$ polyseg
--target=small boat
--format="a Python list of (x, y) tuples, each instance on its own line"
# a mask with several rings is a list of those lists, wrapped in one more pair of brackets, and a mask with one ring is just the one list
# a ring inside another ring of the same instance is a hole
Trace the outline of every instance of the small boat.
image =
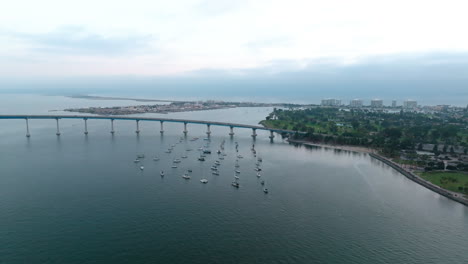
[(189, 148), (187, 149), (185, 150), (187, 151), (192, 151), (194, 149)]
[(219, 175), (219, 172), (217, 171), (213, 171), (212, 174), (215, 175)]
[(242, 155), (238, 155), (237, 158), (243, 158), (243, 156)]
[(211, 154), (211, 150), (205, 150), (207, 149), (203, 150), (203, 153), (206, 154)]
[(186, 174), (185, 173), (182, 177), (185, 179), (190, 179), (191, 178), (190, 175)]
[(205, 158), (203, 157), (199, 157), (198, 160), (201, 161), (205, 161)]
[(144, 154), (141, 154), (137, 155), (138, 160), (139, 159), (141, 159), (145, 158), (145, 155)]
[(262, 162), (262, 158), (259, 157), (257, 160), (258, 162)]
[(218, 160), (216, 160), (215, 163), (216, 165), (220, 165), (220, 161)]
[(165, 153), (171, 153), (171, 150), (166, 150)]
[(177, 168), (179, 166), (175, 165), (172, 165), (171, 168)]
[(238, 170), (234, 171), (238, 174), (242, 173)]
[(140, 170), (144, 170), (144, 166), (140, 166)]
[(232, 182), (231, 185), (237, 188), (241, 187), (240, 186), (238, 182)]
[(235, 164), (236, 169), (237, 168), (241, 166), (239, 164)]
[(219, 157), (220, 160), (224, 160), (224, 157)]
[(262, 169), (257, 167), (258, 168), (253, 169), (258, 172), (262, 170)]
[(159, 161), (161, 159), (158, 157), (154, 157), (153, 160), (155, 161)]
[(217, 154), (220, 154), (222, 152), (219, 150), (217, 150)]
[(202, 139), (208, 141), (211, 139), (207, 138)]
[(217, 170), (219, 169), (215, 166), (213, 166), (212, 165), (211, 170)]
[(256, 162), (256, 165), (257, 167), (261, 165), (260, 164), (259, 162)]
[(263, 181), (260, 182), (262, 186), (265, 184), (265, 181), (261, 180)]
[(139, 159), (135, 159), (134, 162), (135, 163), (137, 163), (141, 161)]
[(264, 193), (268, 193), (269, 192), (267, 188), (264, 188), (263, 191)]
[(235, 179), (239, 179), (239, 177), (238, 176), (234, 176)]
[(174, 159), (173, 162), (175, 163), (179, 163), (182, 161), (179, 159)]
[(191, 173), (192, 171), (192, 169), (188, 169), (188, 172)]
[(201, 179), (200, 182), (205, 184), (209, 182), (208, 181), (207, 179)]
[(188, 156), (185, 155), (180, 158), (184, 158), (184, 159), (188, 157)]
[(256, 175), (257, 177), (261, 177), (260, 173), (258, 171)]
[(225, 153), (221, 154), (224, 156), (227, 156), (227, 154)]
[(164, 177), (164, 171), (161, 171), (160, 174), (161, 177)]

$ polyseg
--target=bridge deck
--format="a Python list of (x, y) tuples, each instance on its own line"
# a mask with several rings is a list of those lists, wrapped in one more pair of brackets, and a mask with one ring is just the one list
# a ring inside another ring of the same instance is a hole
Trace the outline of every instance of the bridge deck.
[[(155, 117), (115, 116), (107, 116), (85, 115), (0, 115), (0, 119), (93, 119), (114, 120), (147, 121), (169, 122), (176, 123), (198, 124), (218, 126), (222, 126), (238, 128), (248, 128), (252, 129), (261, 130), (271, 131), (279, 133), (286, 133), (291, 134), (296, 133), (296, 131), (290, 130), (267, 128), (262, 126), (242, 124), (223, 122), (211, 121), (197, 120), (183, 119), (163, 118)], [(297, 133), (303, 133), (302, 131)]]

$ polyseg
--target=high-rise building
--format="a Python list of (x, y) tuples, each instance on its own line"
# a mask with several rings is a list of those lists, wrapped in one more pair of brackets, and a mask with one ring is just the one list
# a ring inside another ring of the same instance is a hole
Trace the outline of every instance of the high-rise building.
[(350, 107), (362, 107), (363, 103), (364, 102), (360, 99), (354, 99), (350, 101)]
[(384, 107), (383, 106), (383, 100), (379, 99), (372, 99), (371, 102), (371, 107), (378, 108)]
[(392, 108), (396, 108), (397, 106), (397, 101), (396, 100), (392, 100)]
[(413, 100), (405, 100), (403, 103), (403, 107), (407, 109), (413, 109), (417, 107), (417, 101)]
[(327, 99), (322, 99), (321, 101), (321, 105), (324, 106), (340, 106), (341, 104), (341, 100), (337, 99), (329, 98)]

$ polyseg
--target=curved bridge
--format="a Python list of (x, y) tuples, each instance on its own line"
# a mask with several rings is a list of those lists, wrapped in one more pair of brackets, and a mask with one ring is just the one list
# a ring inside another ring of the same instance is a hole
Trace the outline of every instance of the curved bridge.
[(111, 134), (115, 133), (113, 124), (114, 120), (136, 121), (136, 134), (140, 133), (139, 124), (140, 121), (155, 121), (160, 122), (161, 129), (159, 133), (164, 133), (164, 128), (163, 126), (164, 122), (178, 123), (182, 123), (184, 126), (183, 134), (188, 134), (187, 124), (199, 124), (207, 126), (207, 135), (211, 135), (210, 126), (222, 126), (229, 127), (230, 131), (229, 135), (234, 136), (234, 128), (243, 128), (252, 129), (252, 136), (254, 139), (257, 135), (255, 130), (263, 130), (270, 131), (270, 139), (274, 139), (274, 132), (284, 134), (305, 133), (290, 130), (267, 128), (262, 126), (241, 124), (234, 123), (198, 120), (183, 119), (161, 118), (157, 117), (113, 116), (103, 116), (81, 115), (0, 115), (0, 119), (22, 119), (26, 120), (26, 136), (30, 137), (29, 128), (29, 119), (55, 119), (57, 126), (57, 136), (61, 135), (60, 134), (59, 119), (84, 119), (84, 133), (88, 135), (87, 126), (87, 119), (94, 119), (111, 120)]

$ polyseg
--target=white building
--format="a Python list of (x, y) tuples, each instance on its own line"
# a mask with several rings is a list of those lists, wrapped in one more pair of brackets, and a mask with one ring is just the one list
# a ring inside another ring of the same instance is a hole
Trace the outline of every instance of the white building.
[(378, 108), (384, 107), (383, 106), (383, 100), (379, 99), (375, 99), (371, 100), (371, 107)]
[(392, 100), (392, 108), (396, 108), (397, 106), (397, 101), (396, 100)]
[(341, 104), (341, 100), (337, 99), (329, 98), (325, 99), (322, 99), (321, 101), (321, 105), (324, 106), (340, 106)]
[(363, 103), (364, 102), (360, 99), (354, 99), (350, 101), (350, 107), (362, 107)]
[(417, 101), (413, 100), (405, 100), (403, 103), (403, 107), (407, 109), (413, 109), (417, 107)]

